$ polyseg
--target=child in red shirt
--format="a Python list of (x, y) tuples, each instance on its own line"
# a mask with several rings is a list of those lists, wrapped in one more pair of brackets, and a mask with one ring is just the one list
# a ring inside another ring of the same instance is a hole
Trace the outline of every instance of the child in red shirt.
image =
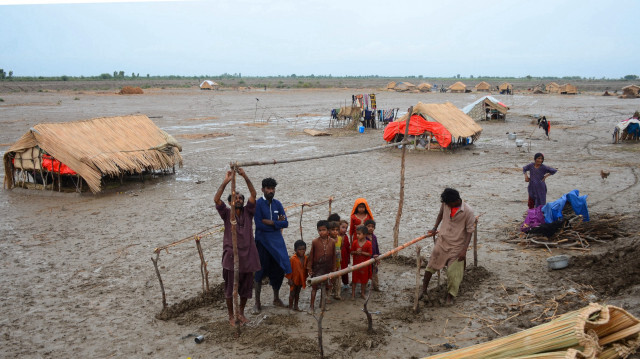
[[(366, 239), (368, 232), (367, 228), (363, 225), (361, 225), (356, 228), (356, 236), (357, 240), (353, 240), (350, 251), (353, 258), (353, 264), (354, 266), (370, 259), (372, 255), (372, 249), (371, 242)], [(361, 289), (361, 293), (360, 297), (364, 299), (365, 295), (366, 286), (371, 276), (371, 266), (367, 266), (352, 272), (352, 300), (355, 300), (356, 285), (360, 282)]]

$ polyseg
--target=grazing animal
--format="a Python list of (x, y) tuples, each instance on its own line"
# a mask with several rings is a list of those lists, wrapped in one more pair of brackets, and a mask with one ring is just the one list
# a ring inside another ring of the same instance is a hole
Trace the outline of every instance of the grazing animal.
[(609, 171), (601, 170), (600, 173), (600, 175), (603, 181), (608, 177), (610, 173)]

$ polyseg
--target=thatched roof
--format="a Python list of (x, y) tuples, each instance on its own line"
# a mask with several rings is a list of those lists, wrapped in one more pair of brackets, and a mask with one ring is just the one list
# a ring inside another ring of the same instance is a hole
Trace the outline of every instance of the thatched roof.
[(573, 85), (568, 83), (559, 87), (559, 92), (562, 94), (577, 94), (577, 87)]
[(386, 88), (389, 90), (391, 90), (395, 88), (396, 84), (396, 82), (392, 81), (388, 83)]
[(422, 83), (417, 86), (417, 88), (422, 92), (427, 92), (431, 91), (432, 87), (432, 85), (427, 83)]
[(449, 86), (449, 90), (454, 91), (463, 91), (463, 93), (466, 89), (466, 85), (463, 83), (459, 81)]
[[(473, 119), (449, 102), (442, 104), (425, 104), (419, 101), (413, 108), (412, 114), (419, 114), (429, 121), (434, 121), (443, 125), (453, 136), (458, 138), (463, 137), (472, 137), (475, 141), (482, 131), (482, 127), (476, 123)], [(408, 114), (406, 114), (396, 121), (406, 121)]]
[(499, 90), (501, 91), (509, 89), (513, 89), (513, 85), (507, 82), (503, 82), (500, 86), (499, 84)]
[(560, 85), (554, 82), (551, 82), (547, 84), (545, 88), (547, 92), (552, 93), (556, 93), (559, 91)]
[(640, 86), (634, 85), (629, 85), (627, 86), (622, 88), (623, 92), (623, 94), (635, 95), (637, 96), (640, 92)]
[(501, 114), (506, 115), (509, 107), (505, 105), (497, 99), (492, 96), (484, 96), (470, 104), (461, 109), (463, 113), (468, 114), (476, 106), (480, 103), (483, 103), (487, 107), (494, 109), (501, 113)]
[(492, 86), (488, 83), (484, 81), (483, 81), (479, 83), (478, 83), (475, 87), (477, 91), (490, 91), (491, 87)]
[(205, 80), (198, 86), (202, 89), (213, 89), (219, 87), (219, 84), (211, 80)]
[(416, 86), (413, 84), (409, 82), (400, 82), (395, 85), (394, 90), (400, 92), (416, 90)]
[(11, 158), (17, 153), (23, 152), (36, 146), (66, 165), (83, 178), (94, 193), (99, 193), (102, 175), (116, 176), (122, 173), (140, 173), (145, 170), (157, 170), (170, 168), (177, 164), (182, 167), (181, 147), (173, 137), (160, 129), (145, 115), (131, 115), (118, 117), (100, 118), (75, 122), (40, 124), (34, 126), (6, 151), (4, 156), (5, 186), (12, 189), (13, 181)]

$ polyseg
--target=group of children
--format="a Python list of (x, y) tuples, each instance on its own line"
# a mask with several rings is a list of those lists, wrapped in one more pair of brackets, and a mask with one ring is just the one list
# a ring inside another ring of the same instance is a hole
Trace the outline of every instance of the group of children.
[[(299, 299), (301, 290), (306, 287), (306, 278), (320, 276), (347, 268), (351, 261), (354, 266), (373, 258), (377, 258), (380, 254), (377, 239), (374, 233), (376, 225), (366, 200), (359, 198), (355, 203), (352, 211), (350, 223), (343, 219), (337, 214), (331, 214), (327, 220), (321, 220), (317, 222), (317, 229), (319, 237), (312, 241), (308, 255), (306, 255), (307, 244), (301, 239), (294, 243), (295, 254), (290, 258), (292, 272), (286, 276), (290, 287), (289, 308), (300, 312)], [(378, 266), (376, 261), (373, 265), (364, 267), (352, 272), (351, 281), (351, 298), (355, 300), (356, 292), (356, 286), (360, 283), (360, 297), (364, 298), (367, 284), (371, 279), (373, 291), (379, 291)], [(327, 281), (326, 285), (330, 295), (336, 300), (341, 300), (341, 289), (348, 289), (349, 281), (349, 275), (345, 274)], [(311, 292), (309, 312), (314, 312), (314, 307), (317, 291), (322, 284), (313, 284)]]

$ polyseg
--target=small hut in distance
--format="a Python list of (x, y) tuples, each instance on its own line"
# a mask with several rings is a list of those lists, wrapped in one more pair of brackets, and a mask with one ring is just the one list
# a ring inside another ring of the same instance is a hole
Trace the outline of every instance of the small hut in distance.
[(551, 82), (546, 85), (545, 89), (547, 93), (559, 93), (560, 87), (561, 86), (554, 82)]
[(466, 85), (463, 83), (459, 81), (449, 86), (449, 88), (448, 88), (450, 92), (455, 93), (465, 93), (466, 91)]
[(482, 81), (475, 86), (476, 91), (479, 92), (490, 92), (491, 90), (491, 85), (488, 83), (484, 81)]
[(205, 80), (199, 85), (201, 90), (214, 90), (219, 88), (219, 84), (213, 81), (209, 80)]
[(498, 88), (500, 94), (513, 94), (513, 85), (509, 83), (505, 82), (503, 82)]
[(577, 87), (573, 85), (568, 83), (561, 86), (560, 85), (559, 92), (561, 94), (577, 94)]
[(394, 90), (397, 92), (409, 92), (416, 91), (417, 89), (415, 85), (409, 82), (400, 82), (395, 85)]
[(476, 121), (495, 120), (506, 120), (506, 115), (509, 107), (492, 96), (484, 96), (461, 109), (463, 112), (474, 120)]
[(630, 85), (622, 88), (623, 94), (619, 97), (622, 98), (638, 98), (640, 93), (640, 86), (634, 85)]
[(422, 83), (417, 86), (417, 87), (420, 92), (430, 92), (432, 88), (432, 85), (427, 83)]

